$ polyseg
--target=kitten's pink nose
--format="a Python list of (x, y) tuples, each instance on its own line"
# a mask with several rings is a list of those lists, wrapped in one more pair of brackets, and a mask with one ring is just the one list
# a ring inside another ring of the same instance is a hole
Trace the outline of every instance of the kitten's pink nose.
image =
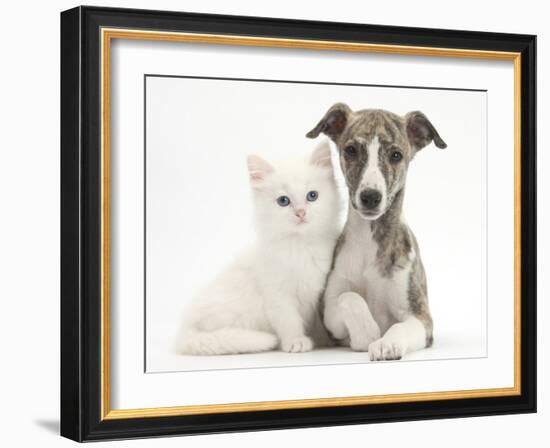
[(297, 209), (299, 210), (295, 210), (295, 214), (298, 218), (302, 219), (304, 218), (306, 213), (304, 209)]

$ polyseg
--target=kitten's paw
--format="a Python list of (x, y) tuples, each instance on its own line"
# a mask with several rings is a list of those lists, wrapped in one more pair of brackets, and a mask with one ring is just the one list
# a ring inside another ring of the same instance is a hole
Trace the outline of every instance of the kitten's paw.
[(306, 336), (302, 336), (297, 338), (285, 341), (282, 342), (282, 350), (288, 352), (293, 353), (297, 353), (311, 351), (313, 348), (313, 342), (310, 338)]
[(371, 343), (368, 347), (369, 357), (371, 361), (390, 360), (398, 360), (402, 358), (406, 352), (406, 344), (400, 341), (385, 339), (386, 338), (381, 338)]

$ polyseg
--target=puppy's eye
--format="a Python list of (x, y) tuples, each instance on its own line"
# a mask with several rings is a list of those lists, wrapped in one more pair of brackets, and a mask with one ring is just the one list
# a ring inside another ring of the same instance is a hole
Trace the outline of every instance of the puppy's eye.
[(288, 206), (290, 203), (290, 199), (286, 196), (281, 196), (277, 198), (277, 202), (279, 206), (284, 207)]
[(344, 150), (345, 155), (351, 158), (352, 158), (356, 157), (358, 153), (357, 148), (353, 145), (349, 145), (345, 147)]
[(317, 200), (318, 198), (318, 192), (316, 191), (311, 191), (307, 193), (306, 197), (308, 201), (312, 202)]
[(390, 160), (395, 163), (396, 163), (402, 160), (403, 157), (401, 152), (399, 151), (392, 151), (390, 155)]

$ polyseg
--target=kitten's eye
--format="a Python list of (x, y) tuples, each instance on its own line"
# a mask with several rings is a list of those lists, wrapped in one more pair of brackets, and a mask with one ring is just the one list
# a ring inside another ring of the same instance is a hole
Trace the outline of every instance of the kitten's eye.
[(351, 158), (352, 158), (356, 157), (358, 153), (357, 148), (353, 145), (349, 145), (345, 147), (344, 150), (345, 155)]
[(396, 163), (402, 160), (403, 157), (401, 152), (399, 151), (392, 151), (392, 152), (390, 155), (390, 160), (395, 163)]
[(318, 198), (318, 192), (316, 191), (311, 191), (307, 193), (306, 197), (308, 201), (312, 202), (317, 200)]
[(290, 199), (286, 196), (281, 196), (277, 198), (277, 202), (281, 207), (285, 207), (289, 205), (290, 203)]

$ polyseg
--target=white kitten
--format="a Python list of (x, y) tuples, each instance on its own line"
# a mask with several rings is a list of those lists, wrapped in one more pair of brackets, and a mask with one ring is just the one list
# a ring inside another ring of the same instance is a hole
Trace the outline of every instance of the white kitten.
[(316, 148), (309, 159), (272, 165), (258, 156), (248, 156), (248, 167), (253, 197), (258, 238), (255, 246), (242, 255), (202, 291), (195, 298), (178, 340), (178, 350), (185, 354), (206, 355), (248, 353), (272, 350), (278, 347), (287, 352), (302, 352), (311, 350), (314, 345), (326, 345), (330, 343), (318, 314), (318, 302), (331, 266), (334, 246), (341, 230), (339, 219), (340, 208), (328, 143)]

